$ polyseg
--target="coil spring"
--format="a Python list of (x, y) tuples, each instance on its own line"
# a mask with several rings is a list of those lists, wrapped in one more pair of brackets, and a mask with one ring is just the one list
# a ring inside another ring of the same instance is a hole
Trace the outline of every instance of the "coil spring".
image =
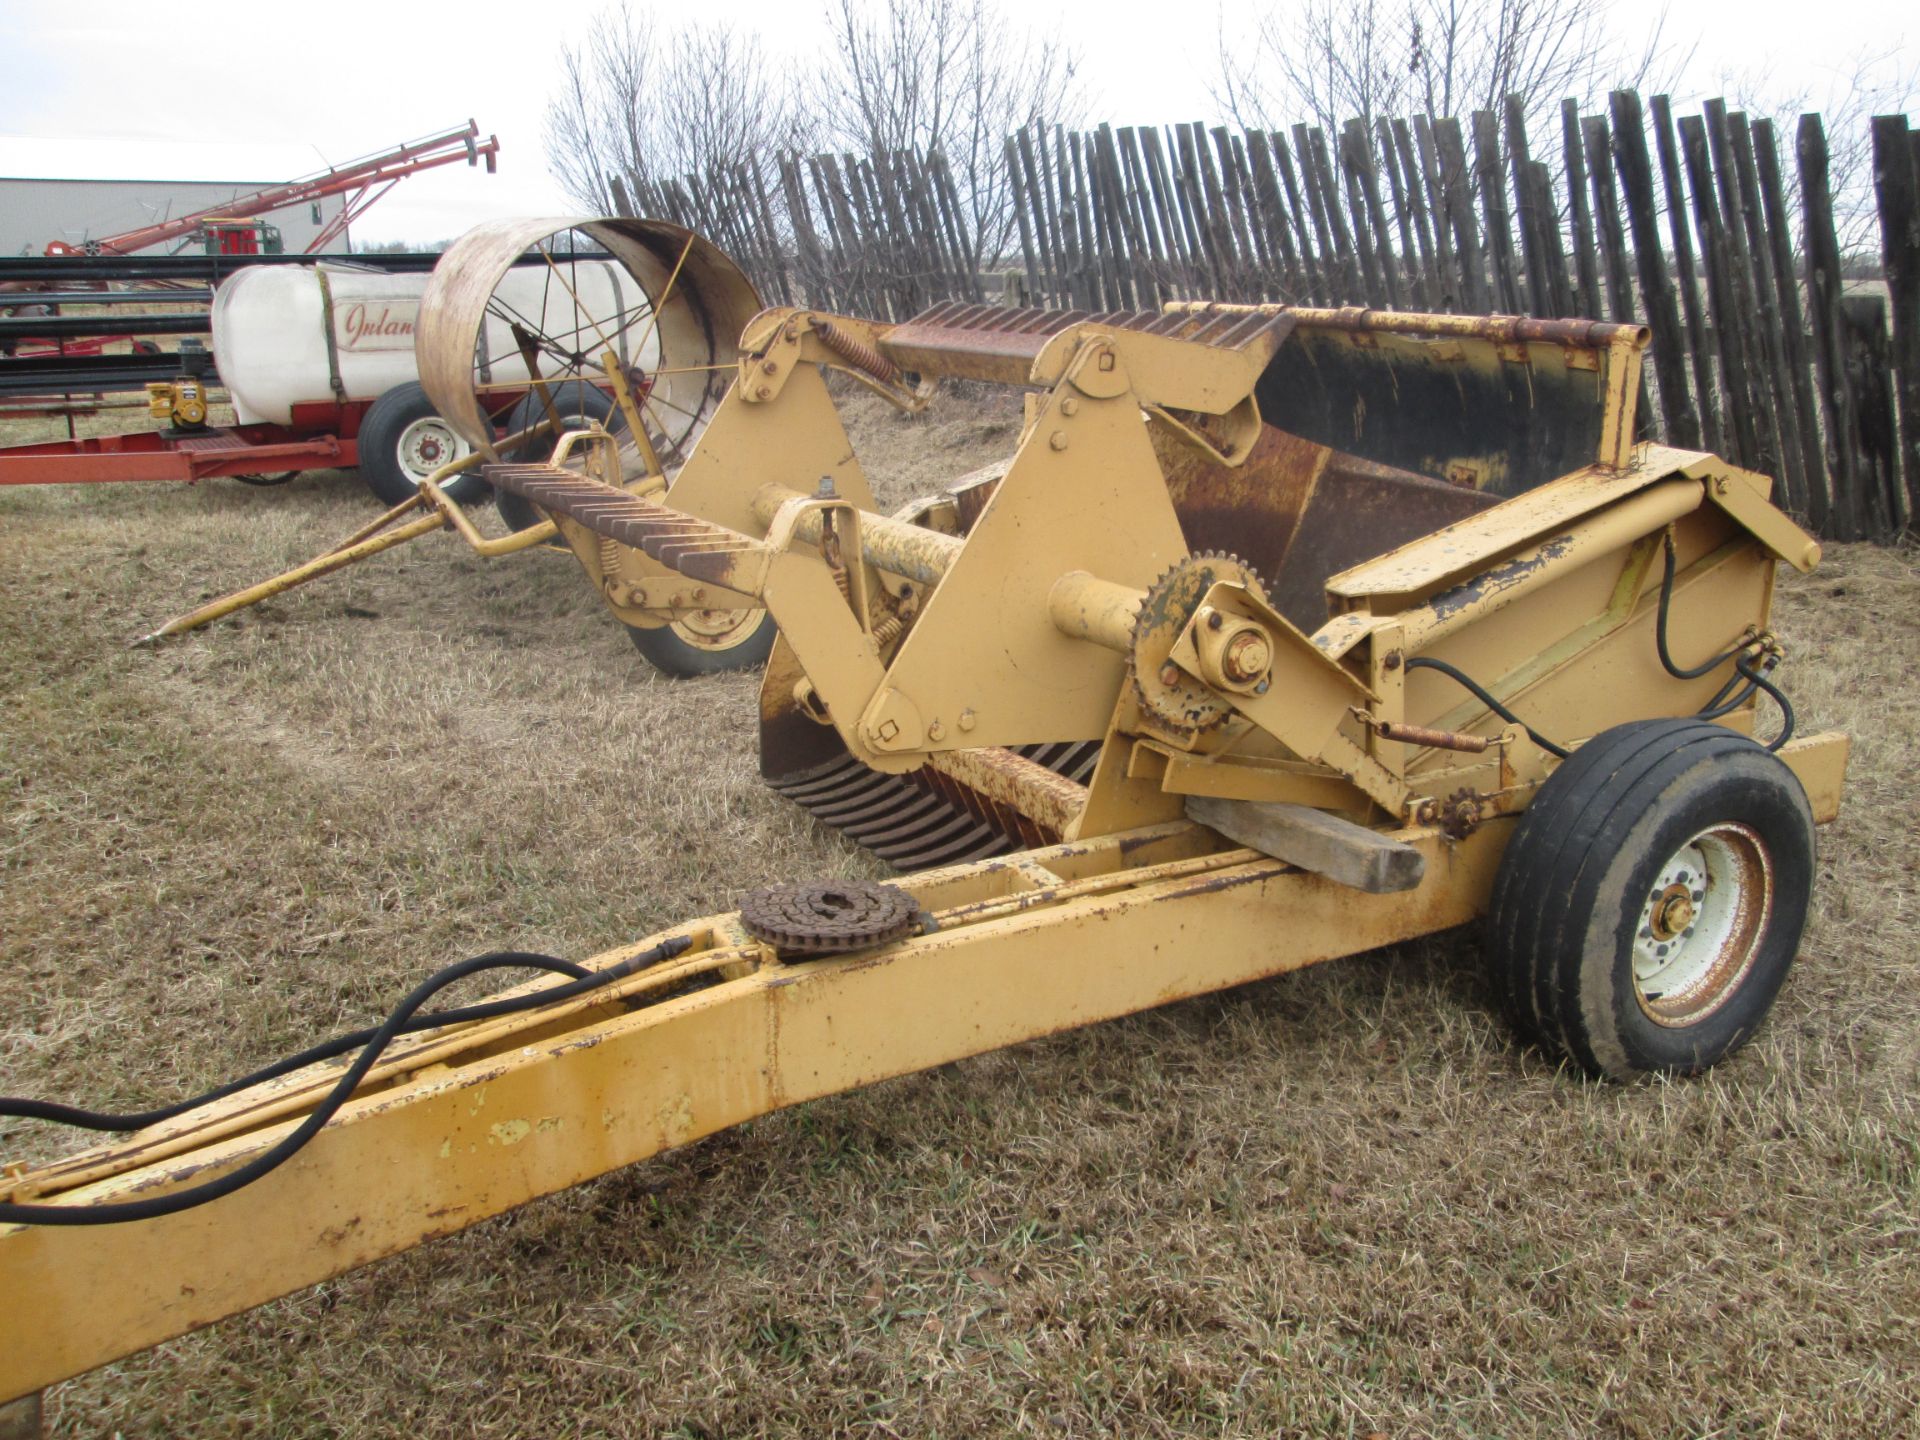
[(599, 562), (603, 579), (613, 577), (617, 572), (623, 547), (621, 543), (602, 534), (598, 537), (599, 553)]
[(838, 330), (829, 323), (820, 322), (815, 325), (815, 332), (824, 344), (852, 366), (885, 383), (891, 384), (898, 381), (900, 374), (898, 367), (871, 346)]

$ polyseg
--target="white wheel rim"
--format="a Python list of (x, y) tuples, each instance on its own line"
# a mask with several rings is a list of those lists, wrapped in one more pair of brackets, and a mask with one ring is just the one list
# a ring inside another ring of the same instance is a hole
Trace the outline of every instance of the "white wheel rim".
[(1734, 993), (1754, 962), (1771, 911), (1773, 876), (1766, 848), (1750, 827), (1730, 822), (1705, 829), (1677, 849), (1656, 872), (1636, 925), (1633, 943), (1633, 969), (1636, 997), (1644, 1013), (1658, 1024), (1675, 1027), (1697, 1024), (1722, 1006)]
[(416, 482), (428, 477), (445, 465), (466, 457), (473, 448), (438, 416), (428, 416), (415, 421), (403, 430), (396, 447), (396, 457), (403, 472)]
[(758, 609), (729, 610), (721, 609), (705, 609), (681, 613), (671, 623), (671, 628), (687, 643), (704, 650), (728, 650), (744, 643), (756, 633), (763, 612)]

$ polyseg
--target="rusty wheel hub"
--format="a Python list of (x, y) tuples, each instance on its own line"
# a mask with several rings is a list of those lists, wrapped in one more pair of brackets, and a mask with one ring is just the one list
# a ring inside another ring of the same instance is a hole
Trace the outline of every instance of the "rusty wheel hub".
[(842, 953), (884, 944), (910, 933), (918, 926), (919, 908), (912, 896), (897, 887), (872, 881), (774, 885), (751, 892), (739, 907), (743, 925), (752, 936), (773, 945), (782, 955), (817, 956)]

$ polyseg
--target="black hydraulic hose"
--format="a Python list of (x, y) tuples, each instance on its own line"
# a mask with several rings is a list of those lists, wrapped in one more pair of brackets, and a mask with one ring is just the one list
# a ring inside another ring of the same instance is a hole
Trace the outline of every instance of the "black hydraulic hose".
[[(0, 1096), (0, 1117), (31, 1119), (89, 1130), (124, 1133), (147, 1128), (259, 1084), (359, 1048), (379, 1031), (376, 1025), (336, 1036), (192, 1098), (146, 1111), (120, 1113), (95, 1111), (56, 1102)], [(526, 952), (497, 952), (480, 958), (491, 962), (490, 968), (519, 968), (566, 974), (577, 979), (595, 973), (573, 962)], [(487, 1003), (413, 1016), (397, 1034), (414, 1033), (451, 1023), (486, 1017)]]
[(1783, 724), (1780, 734), (1765, 747), (1770, 752), (1778, 752), (1791, 738), (1796, 728), (1796, 717), (1793, 707), (1782, 690), (1769, 680), (1764, 672), (1751, 669), (1744, 661), (1736, 661), (1736, 669), (1753, 686), (1767, 693), (1781, 711)]
[[(451, 1019), (477, 1019), (531, 1010), (583, 995), (685, 951), (693, 942), (685, 936), (670, 939), (603, 971), (588, 971), (567, 983), (547, 989), (416, 1018), (417, 1012), (437, 993), (469, 975), (497, 968), (538, 968), (565, 974), (582, 968), (571, 962), (517, 952), (483, 955), (445, 967), (416, 986), (389, 1014), (368, 1036), (360, 1052), (306, 1119), (273, 1147), (239, 1168), (205, 1182), (149, 1199), (85, 1206), (0, 1202), (0, 1224), (95, 1225), (150, 1219), (182, 1212), (237, 1191), (279, 1167), (310, 1142), (347, 1102), (390, 1043), (402, 1033), (446, 1023)], [(91, 1114), (68, 1107), (45, 1107), (43, 1102), (0, 1098), (0, 1114), (26, 1118), (57, 1118), (30, 1111), (27, 1107), (53, 1108), (76, 1114)], [(316, 1049), (344, 1045), (347, 1036)], [(230, 1086), (212, 1094), (232, 1093)], [(285, 1073), (278, 1065), (268, 1070)]]
[[(1698, 678), (1731, 661), (1736, 674), (1697, 712), (1702, 718), (1718, 719), (1745, 704), (1756, 690), (1764, 691), (1780, 709), (1783, 720), (1782, 731), (1766, 748), (1775, 753), (1792, 737), (1796, 722), (1795, 712), (1783, 691), (1767, 677), (1778, 663), (1777, 656), (1769, 657), (1757, 671), (1749, 662), (1756, 642), (1750, 639), (1694, 667), (1680, 667), (1671, 656), (1667, 631), (1676, 571), (1676, 548), (1670, 531), (1663, 538), (1663, 576), (1659, 594), (1655, 636), (1660, 662), (1672, 677), (1686, 681)], [(1745, 687), (1732, 701), (1726, 698), (1735, 685), (1744, 679)]]
[(1668, 673), (1675, 678), (1685, 680), (1698, 679), (1724, 664), (1738, 659), (1752, 648), (1753, 642), (1749, 640), (1694, 667), (1681, 667), (1672, 658), (1668, 640), (1669, 614), (1676, 574), (1676, 548), (1670, 533), (1663, 537), (1663, 578), (1659, 593), (1655, 634), (1660, 661)]
[(1406, 668), (1410, 670), (1420, 668), (1435, 670), (1458, 683), (1495, 714), (1512, 724), (1521, 726), (1536, 745), (1558, 758), (1565, 759), (1570, 754), (1569, 750), (1553, 742), (1528, 726), (1511, 710), (1465, 673), (1448, 663), (1431, 657), (1416, 656), (1406, 660)]

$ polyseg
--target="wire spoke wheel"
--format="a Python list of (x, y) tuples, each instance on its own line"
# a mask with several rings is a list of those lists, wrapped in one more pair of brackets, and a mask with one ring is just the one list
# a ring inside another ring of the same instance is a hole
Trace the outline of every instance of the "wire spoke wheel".
[[(693, 232), (664, 222), (629, 219), (503, 221), (481, 226), (458, 241), (438, 263), (423, 298), (416, 350), (423, 385), (455, 432), (492, 459), (535, 464), (554, 452), (555, 434), (499, 448), (498, 439), (550, 420), (556, 433), (599, 425), (620, 441), (621, 479), (630, 483), (657, 471), (671, 483), (737, 373), (738, 336), (761, 307), (758, 295), (732, 259)], [(766, 611), (709, 609), (676, 614), (666, 625), (627, 626), (634, 646), (652, 665), (673, 676), (693, 676), (759, 666), (771, 650), (775, 629)], [(538, 508), (515, 494), (500, 493), (495, 505), (510, 528), (524, 530), (544, 518)], [(601, 551), (576, 554), (598, 585), (611, 564)]]
[(495, 437), (520, 420), (555, 419), (560, 430), (608, 420), (631, 407), (640, 426), (629, 425), (623, 467), (637, 475), (656, 462), (669, 475), (688, 454), (732, 379), (738, 334), (761, 305), (751, 285), (728, 257), (692, 232), (663, 222), (622, 219), (584, 219), (558, 225), (551, 221), (501, 221), (472, 230), (442, 257), (423, 297), (417, 346), (422, 382), (453, 430), (490, 457)]

